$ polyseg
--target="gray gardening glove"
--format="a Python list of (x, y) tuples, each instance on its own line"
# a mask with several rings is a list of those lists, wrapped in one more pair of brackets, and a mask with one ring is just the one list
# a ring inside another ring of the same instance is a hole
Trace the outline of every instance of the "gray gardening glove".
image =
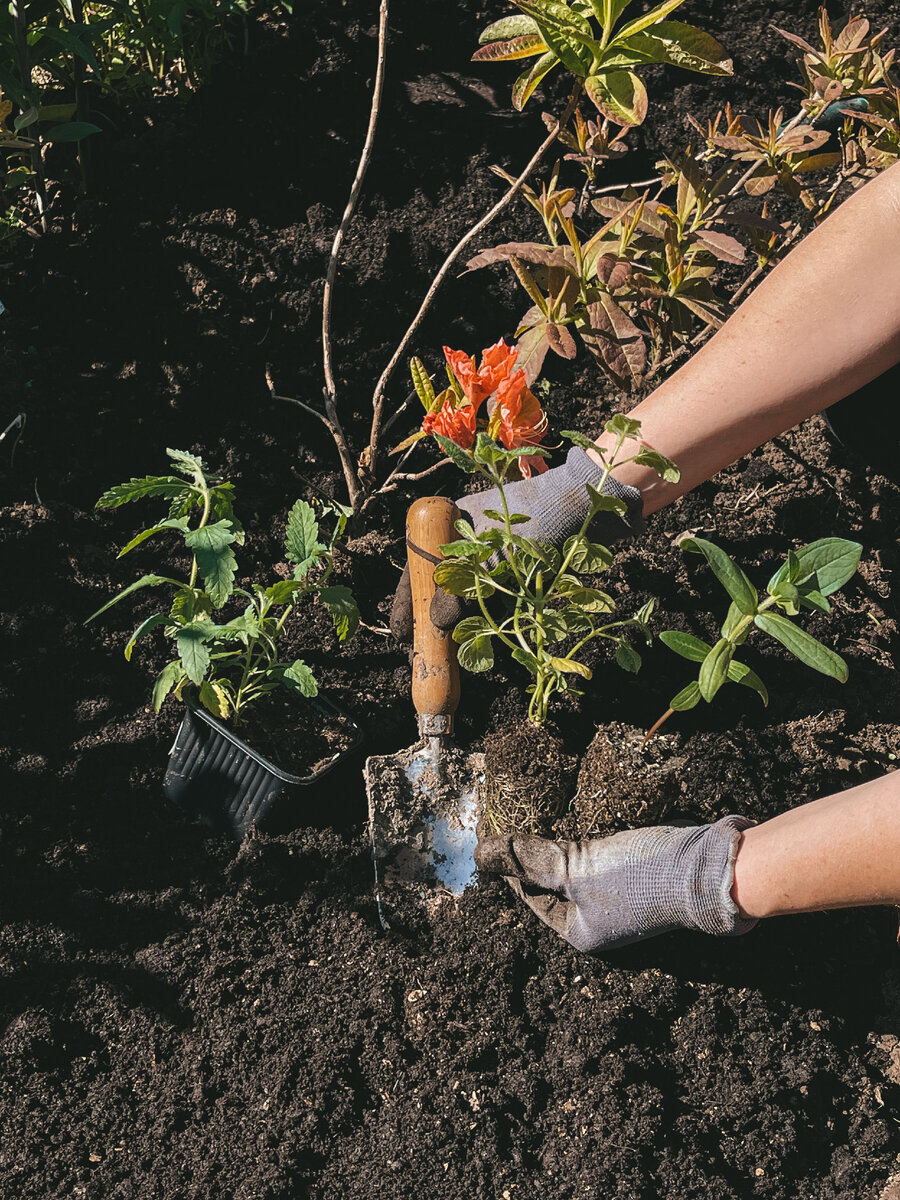
[[(599, 486), (604, 472), (581, 448), (573, 447), (562, 464), (542, 474), (511, 483), (504, 488), (510, 513), (522, 513), (532, 519), (519, 530), (527, 537), (559, 547), (581, 527), (591, 507), (586, 485)], [(603, 493), (623, 500), (629, 509), (627, 521), (614, 512), (599, 512), (590, 528), (592, 540), (608, 545), (638, 531), (643, 527), (641, 494), (637, 489), (619, 482), (610, 475), (603, 487)], [(412, 609), (408, 567), (405, 567), (394, 598), (390, 622), (391, 630), (399, 642), (409, 643), (412, 639)], [(502, 506), (497, 488), (493, 488), (459, 499), (456, 504), (470, 520), (476, 533), (499, 524), (483, 515), (486, 509), (500, 510)], [(468, 602), (437, 588), (431, 607), (431, 620), (440, 629), (452, 629), (464, 615)]]
[(475, 855), (480, 872), (504, 875), (515, 893), (545, 922), (579, 951), (609, 950), (676, 929), (690, 929), (727, 937), (748, 932), (757, 922), (741, 916), (731, 896), (734, 879), (734, 862), (742, 831), (753, 823), (739, 816), (727, 816), (711, 825), (678, 828), (665, 826), (626, 831), (607, 838), (559, 843), (532, 836), (481, 837)]

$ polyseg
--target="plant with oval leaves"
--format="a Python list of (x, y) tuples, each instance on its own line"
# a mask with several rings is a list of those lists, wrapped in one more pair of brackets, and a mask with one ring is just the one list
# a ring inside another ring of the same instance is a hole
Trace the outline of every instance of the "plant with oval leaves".
[(481, 47), (473, 56), (474, 61), (508, 61), (534, 57), (538, 60), (522, 72), (513, 85), (512, 97), (515, 108), (522, 109), (540, 82), (560, 64), (578, 80), (602, 116), (621, 126), (641, 125), (648, 110), (647, 90), (635, 69), (648, 64), (671, 64), (704, 74), (732, 75), (732, 65), (720, 43), (711, 35), (691, 25), (666, 19), (684, 0), (669, 0), (628, 21), (622, 17), (631, 0), (514, 0), (522, 14), (500, 19), (486, 28), (479, 39)]
[[(334, 529), (326, 542), (314, 507), (299, 499), (289, 512), (285, 535), (285, 555), (293, 567), (290, 578), (247, 588), (234, 585), (237, 565), (233, 547), (244, 545), (245, 533), (233, 510), (233, 485), (210, 473), (199, 456), (168, 449), (175, 475), (140, 477), (106, 491), (96, 506), (110, 510), (141, 499), (158, 498), (169, 502), (168, 516), (136, 534), (120, 552), (120, 558), (159, 533), (173, 534), (190, 556), (188, 580), (167, 575), (145, 574), (87, 618), (92, 621), (131, 594), (149, 587), (167, 586), (175, 589), (171, 605), (143, 620), (126, 643), (125, 658), (130, 660), (137, 641), (158, 628), (173, 642), (177, 655), (159, 674), (152, 693), (156, 712), (171, 692), (179, 700), (188, 684), (196, 688), (200, 702), (215, 716), (240, 723), (248, 707), (278, 688), (314, 697), (318, 689), (312, 670), (303, 660), (281, 661), (278, 646), (287, 622), (299, 605), (318, 600), (330, 611), (340, 642), (353, 635), (360, 619), (349, 587), (327, 584), (333, 569), (334, 548), (351, 512), (333, 503), (324, 505), (324, 515), (335, 517)], [(243, 612), (222, 622), (215, 617), (233, 598), (244, 601)]]
[[(617, 438), (612, 450), (605, 452), (581, 434), (565, 431), (563, 436), (602, 455), (604, 470), (598, 486), (586, 485), (592, 504), (580, 529), (559, 549), (515, 532), (530, 519), (509, 510), (504, 485), (517, 458), (524, 454), (546, 454), (544, 448), (524, 447), (509, 451), (480, 432), (470, 452), (440, 434), (435, 436), (445, 453), (467, 474), (480, 474), (500, 495), (501, 509), (485, 513), (498, 524), (478, 534), (466, 519), (455, 522), (461, 539), (441, 547), (444, 559), (435, 566), (434, 579), (447, 592), (476, 602), (479, 612), (462, 620), (453, 631), (461, 667), (477, 673), (493, 666), (495, 640), (510, 649), (513, 658), (532, 675), (528, 719), (540, 726), (546, 719), (551, 699), (557, 692), (578, 692), (574, 684), (593, 675), (580, 656), (582, 649), (597, 638), (614, 644), (617, 665), (635, 674), (641, 666), (641, 656), (628, 640), (628, 630), (636, 630), (650, 643), (648, 623), (655, 603), (650, 599), (633, 617), (607, 620), (617, 607), (612, 597), (586, 577), (605, 572), (614, 561), (610, 549), (589, 539), (590, 524), (600, 511), (627, 515), (624, 502), (601, 492), (612, 467), (635, 461), (651, 467), (670, 482), (679, 479), (679, 470), (668, 460), (642, 443), (636, 453), (623, 453), (625, 441), (640, 441), (640, 423), (618, 414), (607, 423), (606, 430)], [(495, 616), (486, 602), (496, 594), (505, 604), (505, 611)]]
[(738, 683), (755, 691), (767, 706), (769, 697), (765, 684), (754, 671), (734, 656), (755, 629), (776, 639), (804, 664), (842, 683), (846, 681), (849, 672), (844, 660), (790, 619), (804, 610), (828, 614), (832, 611), (827, 597), (843, 586), (856, 571), (862, 549), (859, 543), (832, 537), (818, 540), (790, 553), (768, 582), (763, 600), (745, 573), (723, 549), (704, 539), (686, 538), (679, 543), (685, 552), (701, 554), (732, 600), (718, 639), (714, 646), (692, 635), (672, 630), (662, 632), (659, 639), (679, 656), (700, 664), (698, 679), (692, 681), (671, 700), (669, 708), (647, 733), (649, 739), (673, 713), (692, 709), (702, 700), (711, 702), (726, 682)]

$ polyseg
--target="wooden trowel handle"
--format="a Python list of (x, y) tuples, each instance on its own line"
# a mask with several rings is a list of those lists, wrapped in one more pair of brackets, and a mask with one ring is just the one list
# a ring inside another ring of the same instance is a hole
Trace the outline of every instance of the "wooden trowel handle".
[(412, 697), (423, 736), (452, 733), (453, 716), (459, 703), (460, 688), (456, 645), (449, 631), (440, 630), (431, 623), (430, 609), (436, 586), (433, 579), (434, 563), (441, 558), (439, 547), (459, 538), (453, 524), (461, 515), (453, 501), (442, 497), (427, 497), (417, 501), (410, 507), (407, 517), (407, 542), (413, 619)]

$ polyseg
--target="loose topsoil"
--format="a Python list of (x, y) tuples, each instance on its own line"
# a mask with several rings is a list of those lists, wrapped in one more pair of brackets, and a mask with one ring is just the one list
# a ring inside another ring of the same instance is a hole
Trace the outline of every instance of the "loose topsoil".
[[(268, 575), (292, 500), (342, 490), (334, 450), (320, 424), (267, 394), (263, 369), (271, 362), (278, 391), (316, 405), (321, 395), (318, 325), (325, 262), (362, 142), (375, 59), (375, 0), (300, 5), (294, 19), (258, 15), (203, 90), (124, 112), (98, 102), (97, 193), (57, 207), (53, 233), (4, 250), (1, 426), (25, 412), (25, 436), (0, 442), (3, 653), (0, 845), (0, 1195), (31, 1200), (275, 1200), (394, 1197), (586, 1200), (876, 1200), (900, 1152), (900, 962), (891, 910), (859, 910), (775, 920), (734, 941), (675, 935), (600, 957), (579, 956), (515, 902), (500, 881), (471, 890), (405, 939), (384, 934), (375, 915), (361, 778), (324, 789), (290, 834), (250, 836), (239, 848), (188, 823), (160, 797), (160, 778), (179, 712), (169, 704), (157, 720), (148, 707), (150, 679), (166, 660), (149, 638), (127, 664), (121, 647), (148, 609), (138, 596), (85, 630), (83, 619), (138, 572), (165, 569), (158, 540), (120, 562), (115, 552), (137, 527), (135, 512), (94, 513), (93, 501), (110, 483), (163, 468), (165, 445), (196, 449), (237, 484), (238, 511), (252, 536), (238, 557), (242, 581)], [(702, 821), (732, 810), (757, 818), (895, 768), (900, 690), (891, 655), (898, 614), (890, 583), (897, 558), (898, 488), (830, 443), (819, 417), (760, 450), (651, 521), (646, 534), (624, 551), (609, 583), (626, 610), (655, 595), (660, 624), (709, 637), (723, 604), (703, 564), (685, 562), (672, 540), (685, 529), (716, 538), (761, 583), (785, 549), (824, 535), (852, 536), (865, 546), (860, 574), (809, 629), (847, 657), (851, 678), (843, 688), (790, 661), (773, 642), (747, 652), (773, 693), (768, 710), (741, 688), (674, 721), (673, 805)], [(393, 1), (387, 89), (375, 158), (337, 283), (335, 326), (343, 410), (359, 449), (371, 389), (435, 268), (457, 236), (499, 193), (489, 163), (518, 167), (544, 132), (537, 112), (515, 115), (507, 100), (514, 67), (475, 67), (467, 61), (479, 31), (505, 4)], [(339, 653), (326, 614), (316, 608), (295, 627), (290, 647), (365, 729), (368, 754), (390, 753), (414, 740), (407, 658), (382, 629), (403, 557), (402, 515), (412, 493), (394, 492), (339, 555), (337, 579), (355, 587), (366, 627)], [(735, 80), (651, 72), (652, 115), (610, 180), (646, 177), (656, 154), (685, 140), (687, 111), (704, 119), (727, 99), (754, 113), (790, 99), (790, 51), (768, 24), (812, 33), (815, 5), (688, 0), (683, 17), (716, 31), (735, 58)], [(559, 753), (581, 798), (590, 797), (598, 728), (647, 727), (688, 679), (688, 665), (657, 645), (636, 680), (598, 661), (584, 698), (556, 708)], [(418, 350), (436, 368), (441, 344), (473, 350), (512, 333), (523, 303), (499, 269), (449, 282), (422, 331)], [(525, 710), (522, 675), (502, 661), (489, 677), (466, 678), (457, 739), (464, 746), (517, 729)], [(549, 366), (552, 427), (593, 430), (623, 403), (584, 360)], [(534, 231), (524, 206), (489, 231), (499, 241)], [(900, 37), (898, 5), (875, 0), (868, 13)], [(428, 483), (456, 495), (460, 479), (446, 468)], [(71, 170), (64, 149), (50, 174)]]

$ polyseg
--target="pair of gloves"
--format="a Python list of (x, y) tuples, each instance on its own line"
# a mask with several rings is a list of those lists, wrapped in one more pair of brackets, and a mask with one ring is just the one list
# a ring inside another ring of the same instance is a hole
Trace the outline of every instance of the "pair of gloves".
[[(481, 872), (500, 874), (533, 912), (579, 951), (611, 949), (676, 929), (691, 929), (724, 936), (746, 933), (756, 922), (741, 915), (732, 897), (734, 863), (743, 830), (752, 823), (739, 816), (728, 816), (711, 825), (690, 827), (656, 827), (622, 832), (611, 837), (574, 842), (556, 842), (528, 835), (480, 837), (475, 859)], [(599, 487), (603, 472), (581, 448), (571, 448), (564, 463), (543, 474), (508, 485), (505, 490), (510, 511), (529, 516), (528, 537), (558, 546), (579, 529), (589, 511), (588, 482)], [(593, 539), (608, 544), (642, 528), (642, 501), (639, 491), (608, 477), (602, 490), (627, 503), (627, 524), (614, 512), (599, 513), (591, 530)], [(412, 609), (408, 575), (405, 571), (394, 599), (390, 628), (401, 642), (412, 640)], [(484, 511), (502, 507), (495, 488), (456, 501), (478, 533), (493, 524)], [(463, 601), (437, 588), (431, 611), (432, 622), (440, 628), (451, 629), (463, 615)]]

